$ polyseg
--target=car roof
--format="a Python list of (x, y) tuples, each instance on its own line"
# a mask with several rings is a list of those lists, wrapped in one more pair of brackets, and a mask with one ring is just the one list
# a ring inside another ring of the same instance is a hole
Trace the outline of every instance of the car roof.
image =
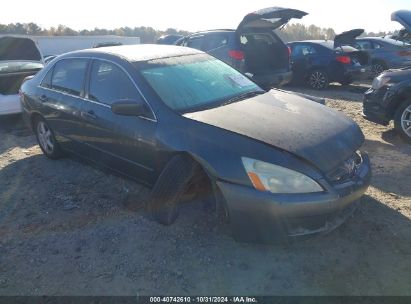
[(293, 41), (289, 43), (315, 43), (313, 44), (323, 43), (329, 41), (333, 42), (331, 41), (333, 40), (303, 40), (299, 41)]
[(379, 37), (361, 37), (357, 38), (357, 40), (384, 40), (387, 38)]
[(235, 30), (233, 29), (214, 29), (210, 30), (207, 30), (195, 32), (188, 35), (188, 36), (192, 36), (204, 34), (213, 33), (232, 32), (235, 32)]
[(92, 49), (88, 49), (77, 51), (70, 52), (63, 55), (64, 57), (81, 56), (95, 56), (105, 54), (117, 56), (127, 60), (131, 62), (146, 61), (150, 60), (170, 57), (174, 57), (186, 55), (197, 54), (202, 54), (203, 52), (192, 48), (169, 45), (147, 44), (140, 44), (138, 45), (124, 45), (118, 46), (104, 47)]
[[(394, 45), (404, 45), (404, 43), (403, 41), (402, 41), (387, 37), (360, 37), (362, 38), (357, 38), (357, 40), (372, 40), (389, 44)], [(410, 43), (405, 43), (405, 44), (409, 44)]]

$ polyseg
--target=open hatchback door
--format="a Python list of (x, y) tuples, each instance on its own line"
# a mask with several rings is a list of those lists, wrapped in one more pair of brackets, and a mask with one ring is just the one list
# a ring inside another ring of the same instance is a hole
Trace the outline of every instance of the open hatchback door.
[(346, 31), (336, 35), (334, 39), (334, 48), (336, 48), (345, 45), (354, 45), (355, 43), (355, 39), (359, 36), (364, 33), (364, 29), (354, 29), (352, 30)]
[(265, 88), (286, 84), (290, 81), (292, 75), (290, 63), (290, 54), (288, 48), (274, 30), (284, 25), (293, 18), (300, 19), (306, 15), (306, 12), (288, 8), (272, 7), (258, 10), (245, 16), (236, 29), (236, 34), (239, 39), (240, 49), (244, 54), (245, 64), (245, 71), (247, 75), (251, 75), (252, 79), (261, 86)]
[(289, 22), (289, 20), (294, 19), (300, 19), (308, 14), (308, 13), (299, 10), (287, 8), (275, 7), (271, 7), (258, 10), (245, 16), (242, 21), (237, 28), (237, 32), (240, 32), (246, 29), (269, 29), (273, 30), (282, 26)]

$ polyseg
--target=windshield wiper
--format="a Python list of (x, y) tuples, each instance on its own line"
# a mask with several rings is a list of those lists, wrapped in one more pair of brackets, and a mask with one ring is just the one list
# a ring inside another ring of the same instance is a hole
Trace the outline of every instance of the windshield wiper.
[(227, 100), (220, 105), (221, 106), (222, 106), (238, 101), (246, 99), (259, 95), (266, 93), (265, 91), (249, 91), (251, 92), (246, 92), (235, 96)]

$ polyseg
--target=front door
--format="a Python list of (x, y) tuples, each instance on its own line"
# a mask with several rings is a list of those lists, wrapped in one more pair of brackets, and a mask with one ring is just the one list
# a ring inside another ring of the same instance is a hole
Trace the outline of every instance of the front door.
[(293, 76), (293, 79), (300, 82), (304, 82), (308, 72), (312, 67), (314, 62), (314, 58), (316, 55), (316, 51), (312, 46), (303, 44), (296, 44), (291, 46), (291, 60)]
[(111, 104), (116, 101), (123, 100), (139, 100), (143, 98), (139, 92), (128, 74), (118, 65), (112, 62), (95, 59), (91, 65), (88, 90), (81, 112), (84, 123), (84, 141), (89, 149), (88, 158), (98, 163), (136, 179), (149, 183), (153, 182), (155, 160), (153, 156), (156, 148), (155, 134), (157, 124), (154, 117), (139, 117), (114, 114), (111, 109)]

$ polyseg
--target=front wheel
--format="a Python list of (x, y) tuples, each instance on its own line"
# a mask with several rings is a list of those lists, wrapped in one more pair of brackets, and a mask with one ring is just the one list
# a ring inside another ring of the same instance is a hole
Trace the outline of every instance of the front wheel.
[(394, 121), (394, 125), (396, 130), (400, 135), (403, 139), (410, 143), (411, 143), (411, 99), (405, 101), (400, 105), (395, 114)]
[(49, 158), (54, 159), (58, 159), (62, 157), (62, 152), (54, 136), (53, 132), (47, 123), (43, 118), (39, 118), (35, 121), (34, 128), (35, 132), (38, 143), (43, 153)]
[(182, 155), (176, 155), (169, 161), (163, 170), (151, 191), (147, 206), (152, 219), (164, 225), (171, 225), (176, 219), (179, 212), (179, 204), (182, 197), (186, 191), (190, 181), (195, 177), (199, 170), (199, 165), (189, 157)]
[(326, 72), (322, 70), (314, 70), (309, 74), (307, 78), (307, 85), (313, 89), (320, 90), (326, 88), (329, 84), (328, 76)]

